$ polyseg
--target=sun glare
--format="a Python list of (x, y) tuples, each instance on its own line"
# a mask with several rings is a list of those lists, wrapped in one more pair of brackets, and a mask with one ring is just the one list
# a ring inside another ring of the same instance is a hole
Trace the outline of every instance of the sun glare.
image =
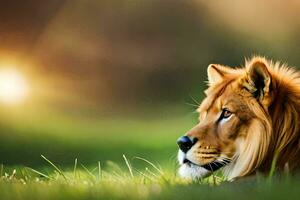
[(28, 84), (25, 79), (23, 75), (19, 72), (14, 70), (0, 70), (0, 101), (4, 103), (11, 104), (19, 103), (23, 102), (26, 98), (28, 94)]

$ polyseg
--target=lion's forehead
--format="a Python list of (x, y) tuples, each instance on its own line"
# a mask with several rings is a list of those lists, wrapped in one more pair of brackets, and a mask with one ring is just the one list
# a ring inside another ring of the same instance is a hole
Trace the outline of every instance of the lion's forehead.
[(241, 109), (245, 109), (246, 105), (245, 103), (245, 99), (240, 89), (236, 83), (234, 82), (229, 82), (231, 83), (220, 85), (219, 87), (217, 86), (211, 86), (206, 92), (206, 97), (202, 102), (198, 109), (197, 110), (200, 114), (202, 113), (206, 113), (211, 110), (218, 110), (222, 109), (222, 107), (226, 106), (227, 108), (237, 110)]

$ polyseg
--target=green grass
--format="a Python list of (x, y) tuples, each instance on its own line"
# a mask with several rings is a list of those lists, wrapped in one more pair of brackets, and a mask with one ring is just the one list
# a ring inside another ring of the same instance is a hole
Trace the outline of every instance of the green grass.
[(161, 114), (155, 118), (149, 117), (82, 118), (65, 116), (55, 113), (46, 113), (42, 115), (29, 114), (9, 116), (1, 120), (0, 161), (4, 164), (0, 166), (0, 199), (27, 200), (41, 199), (45, 200), (60, 199), (64, 200), (69, 199), (170, 199), (252, 199), (295, 199), (299, 198), (300, 184), (299, 176), (286, 175), (280, 178), (276, 177), (276, 159), (269, 177), (258, 176), (249, 180), (235, 182), (231, 183), (224, 181), (220, 174), (215, 174), (207, 179), (195, 181), (183, 180), (177, 176), (176, 152), (177, 150), (176, 139), (195, 124), (196, 115), (190, 114), (183, 114), (169, 115)]
[(128, 158), (124, 156), (124, 168), (115, 163), (110, 163), (110, 166), (105, 169), (102, 168), (100, 163), (91, 168), (81, 165), (75, 159), (73, 170), (62, 170), (53, 162), (42, 156), (43, 159), (52, 170), (45, 172), (38, 171), (30, 168), (19, 168), (17, 169), (1, 167), (0, 171), (1, 175), (0, 182), (0, 195), (1, 199), (15, 199), (13, 200), (38, 199), (48, 200), (57, 199), (161, 199), (233, 199), (290, 199), (299, 197), (300, 182), (299, 177), (291, 177), (287, 176), (279, 178), (275, 176), (271, 183), (266, 177), (257, 176), (249, 180), (245, 180), (234, 182), (227, 182), (219, 175), (214, 175), (208, 178), (196, 181), (184, 180), (176, 176), (173, 170), (164, 170), (164, 169), (143, 158), (137, 159), (146, 163), (146, 167), (142, 169), (134, 167)]

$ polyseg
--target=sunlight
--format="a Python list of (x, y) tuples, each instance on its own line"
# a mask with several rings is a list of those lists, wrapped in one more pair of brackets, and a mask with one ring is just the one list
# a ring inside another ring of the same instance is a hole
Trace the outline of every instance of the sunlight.
[(23, 75), (19, 72), (15, 70), (1, 70), (0, 73), (0, 101), (7, 104), (14, 104), (23, 102), (26, 98), (27, 97), (29, 88), (28, 89), (28, 84), (25, 79)]

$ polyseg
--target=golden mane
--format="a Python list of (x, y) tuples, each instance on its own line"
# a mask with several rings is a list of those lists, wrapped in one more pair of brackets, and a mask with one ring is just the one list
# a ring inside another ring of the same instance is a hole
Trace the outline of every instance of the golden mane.
[(235, 177), (239, 177), (252, 174), (256, 171), (266, 172), (270, 169), (272, 161), (276, 158), (276, 168), (283, 170), (285, 167), (292, 171), (300, 167), (299, 119), (300, 111), (300, 73), (292, 68), (278, 62), (273, 62), (261, 57), (255, 57), (250, 60), (246, 60), (246, 62), (244, 70), (238, 69), (239, 74), (246, 72), (249, 67), (256, 62), (264, 62), (271, 76), (272, 84), (272, 100), (266, 110), (253, 106), (250, 102), (249, 105), (255, 113), (257, 117), (250, 125), (249, 131), (245, 140), (240, 144), (239, 148), (242, 153), (236, 157), (235, 162), (228, 166), (224, 170), (225, 174), (230, 179)]

